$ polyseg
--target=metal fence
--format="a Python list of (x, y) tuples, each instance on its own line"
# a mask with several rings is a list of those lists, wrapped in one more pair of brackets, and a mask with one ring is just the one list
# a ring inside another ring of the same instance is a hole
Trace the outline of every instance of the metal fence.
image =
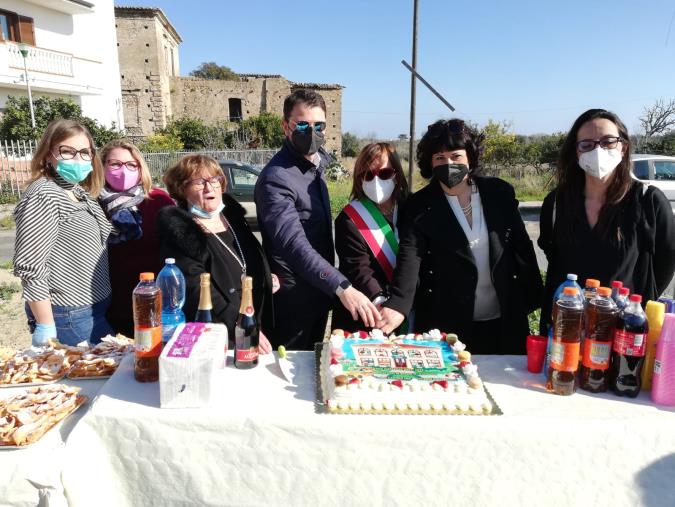
[[(0, 202), (7, 199), (20, 197), (31, 178), (30, 168), (32, 157), (37, 145), (36, 141), (6, 141), (0, 140)], [(252, 165), (265, 165), (277, 151), (275, 150), (196, 150), (175, 152), (142, 153), (149, 167), (154, 182), (159, 184), (162, 175), (167, 169), (182, 157), (189, 154), (198, 153), (211, 156), (217, 160), (233, 160)]]
[(233, 160), (252, 165), (264, 166), (270, 160), (277, 150), (196, 150), (194, 151), (166, 152), (152, 153), (142, 153), (145, 159), (152, 175), (153, 181), (157, 182), (161, 180), (161, 175), (170, 167), (182, 157), (186, 155), (199, 153), (210, 156), (218, 160)]
[(0, 140), (0, 198), (7, 196), (20, 196), (22, 191), (30, 180), (31, 176), (30, 166), (32, 159), (32, 155), (36, 147), (36, 141), (4, 141)]

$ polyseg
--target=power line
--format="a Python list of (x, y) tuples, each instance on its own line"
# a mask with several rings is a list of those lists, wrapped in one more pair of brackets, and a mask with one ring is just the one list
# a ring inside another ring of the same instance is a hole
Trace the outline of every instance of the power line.
[(671, 32), (672, 24), (673, 26), (673, 21), (675, 18), (675, 10), (674, 8), (670, 21), (666, 37), (665, 42), (666, 47), (668, 45), (669, 37)]

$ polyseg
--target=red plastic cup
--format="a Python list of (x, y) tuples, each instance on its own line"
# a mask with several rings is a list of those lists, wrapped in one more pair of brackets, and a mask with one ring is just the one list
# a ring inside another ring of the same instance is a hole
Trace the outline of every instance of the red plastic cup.
[(527, 354), (527, 368), (530, 373), (541, 373), (543, 366), (547, 344), (547, 337), (542, 336), (528, 335), (526, 344)]

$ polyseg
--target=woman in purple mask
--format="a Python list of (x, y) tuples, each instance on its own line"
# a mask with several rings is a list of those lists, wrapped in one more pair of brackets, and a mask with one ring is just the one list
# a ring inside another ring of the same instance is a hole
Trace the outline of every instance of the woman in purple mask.
[(99, 195), (99, 202), (114, 228), (108, 240), (109, 266), (112, 291), (112, 300), (108, 313), (108, 320), (116, 332), (133, 337), (132, 291), (138, 282), (138, 275), (142, 272), (152, 272), (156, 275), (162, 267), (159, 251), (159, 245), (155, 232), (155, 219), (158, 212), (162, 207), (174, 205), (173, 201), (165, 191), (152, 187), (152, 179), (146, 163), (137, 147), (126, 140), (112, 140), (101, 149), (101, 157), (105, 172), (105, 185)]

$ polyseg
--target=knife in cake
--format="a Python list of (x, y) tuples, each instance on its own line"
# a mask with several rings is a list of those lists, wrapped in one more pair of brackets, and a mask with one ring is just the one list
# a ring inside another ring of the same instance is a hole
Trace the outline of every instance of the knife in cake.
[(278, 363), (281, 371), (284, 377), (289, 383), (293, 383), (293, 377), (291, 371), (292, 364), (287, 358), (285, 347), (282, 345), (278, 347)]

